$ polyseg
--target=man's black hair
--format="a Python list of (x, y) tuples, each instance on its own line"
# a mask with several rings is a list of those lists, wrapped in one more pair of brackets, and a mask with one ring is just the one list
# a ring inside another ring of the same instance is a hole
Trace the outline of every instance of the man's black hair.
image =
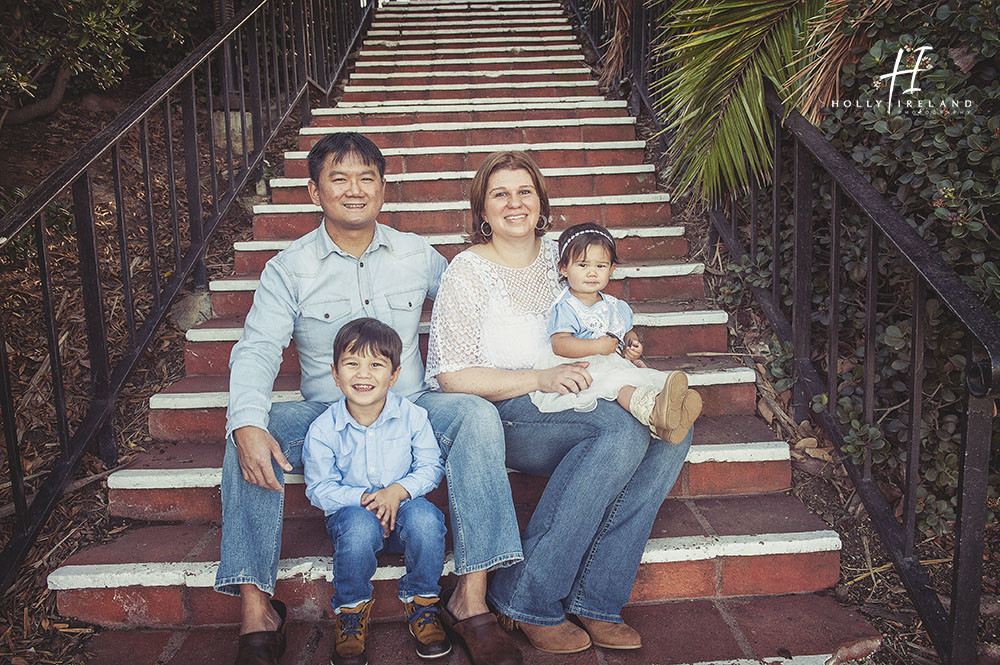
[(326, 136), (316, 143), (309, 152), (307, 160), (310, 179), (318, 183), (328, 155), (333, 155), (333, 163), (340, 163), (350, 154), (356, 155), (364, 164), (376, 167), (380, 176), (384, 178), (386, 161), (380, 150), (367, 136), (354, 132), (339, 132)]
[(379, 320), (372, 318), (358, 318), (344, 325), (335, 337), (333, 349), (333, 360), (336, 367), (342, 354), (349, 349), (355, 353), (364, 353), (374, 355), (380, 355), (390, 360), (393, 372), (399, 367), (402, 347), (401, 339), (395, 330)]

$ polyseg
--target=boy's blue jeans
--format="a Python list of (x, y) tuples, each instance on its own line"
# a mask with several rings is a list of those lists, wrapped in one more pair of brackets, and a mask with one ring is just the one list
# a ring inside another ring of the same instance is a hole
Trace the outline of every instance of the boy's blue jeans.
[(445, 527), (443, 514), (423, 496), (402, 501), (399, 507), (394, 530), (385, 539), (383, 527), (375, 514), (365, 508), (352, 506), (341, 508), (326, 518), (326, 530), (334, 544), (333, 561), (333, 592), (330, 606), (335, 610), (372, 599), (373, 586), (370, 581), (377, 568), (377, 556), (382, 553), (403, 553), (407, 573), (400, 578), (398, 587), (400, 599), (408, 602), (415, 596), (436, 597), (440, 595), (439, 581), (443, 568)]

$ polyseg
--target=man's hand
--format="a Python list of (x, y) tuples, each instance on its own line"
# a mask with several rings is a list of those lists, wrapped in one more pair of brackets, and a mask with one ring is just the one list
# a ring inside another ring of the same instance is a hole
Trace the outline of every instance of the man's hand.
[(272, 457), (285, 472), (292, 472), (292, 467), (282, 452), (278, 443), (266, 430), (252, 426), (247, 426), (236, 429), (233, 433), (238, 453), (238, 460), (243, 478), (248, 482), (261, 487), (279, 492), (283, 491), (282, 485), (276, 479), (272, 464)]
[(375, 514), (382, 524), (385, 538), (395, 529), (396, 518), (401, 501), (410, 498), (409, 492), (398, 483), (394, 483), (388, 487), (369, 493), (363, 493), (361, 499), (361, 505)]

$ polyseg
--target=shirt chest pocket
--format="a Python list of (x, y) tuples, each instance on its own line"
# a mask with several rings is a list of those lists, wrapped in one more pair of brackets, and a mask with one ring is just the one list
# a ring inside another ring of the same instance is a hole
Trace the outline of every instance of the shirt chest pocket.
[(408, 347), (415, 343), (417, 337), (422, 305), (425, 298), (425, 291), (421, 289), (415, 289), (387, 295), (386, 297), (392, 317), (392, 325), (400, 336), (404, 347)]
[(337, 333), (344, 324), (348, 322), (351, 311), (350, 302), (346, 299), (334, 300), (310, 304), (302, 307), (300, 316), (297, 324), (298, 334), (296, 341), (297, 346), (305, 345), (307, 351), (315, 357), (329, 358), (332, 363), (333, 342)]

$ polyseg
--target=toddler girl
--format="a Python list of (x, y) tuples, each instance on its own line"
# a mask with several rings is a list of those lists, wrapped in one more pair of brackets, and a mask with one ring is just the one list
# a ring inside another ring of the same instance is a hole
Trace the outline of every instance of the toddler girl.
[(545, 368), (571, 361), (589, 362), (587, 369), (592, 377), (592, 385), (581, 392), (568, 394), (531, 392), (531, 400), (543, 413), (573, 409), (583, 412), (595, 409), (598, 399), (616, 400), (657, 437), (672, 444), (679, 444), (684, 440), (702, 408), (702, 399), (696, 391), (689, 389), (686, 375), (681, 371), (665, 372), (647, 368), (641, 359), (642, 347), (632, 326), (632, 312), (627, 303), (601, 292), (607, 285), (617, 261), (615, 242), (610, 233), (600, 225), (589, 223), (571, 226), (559, 238), (558, 270), (567, 281), (567, 287), (556, 300), (549, 312), (548, 329), (552, 349), (537, 361), (536, 368)]

